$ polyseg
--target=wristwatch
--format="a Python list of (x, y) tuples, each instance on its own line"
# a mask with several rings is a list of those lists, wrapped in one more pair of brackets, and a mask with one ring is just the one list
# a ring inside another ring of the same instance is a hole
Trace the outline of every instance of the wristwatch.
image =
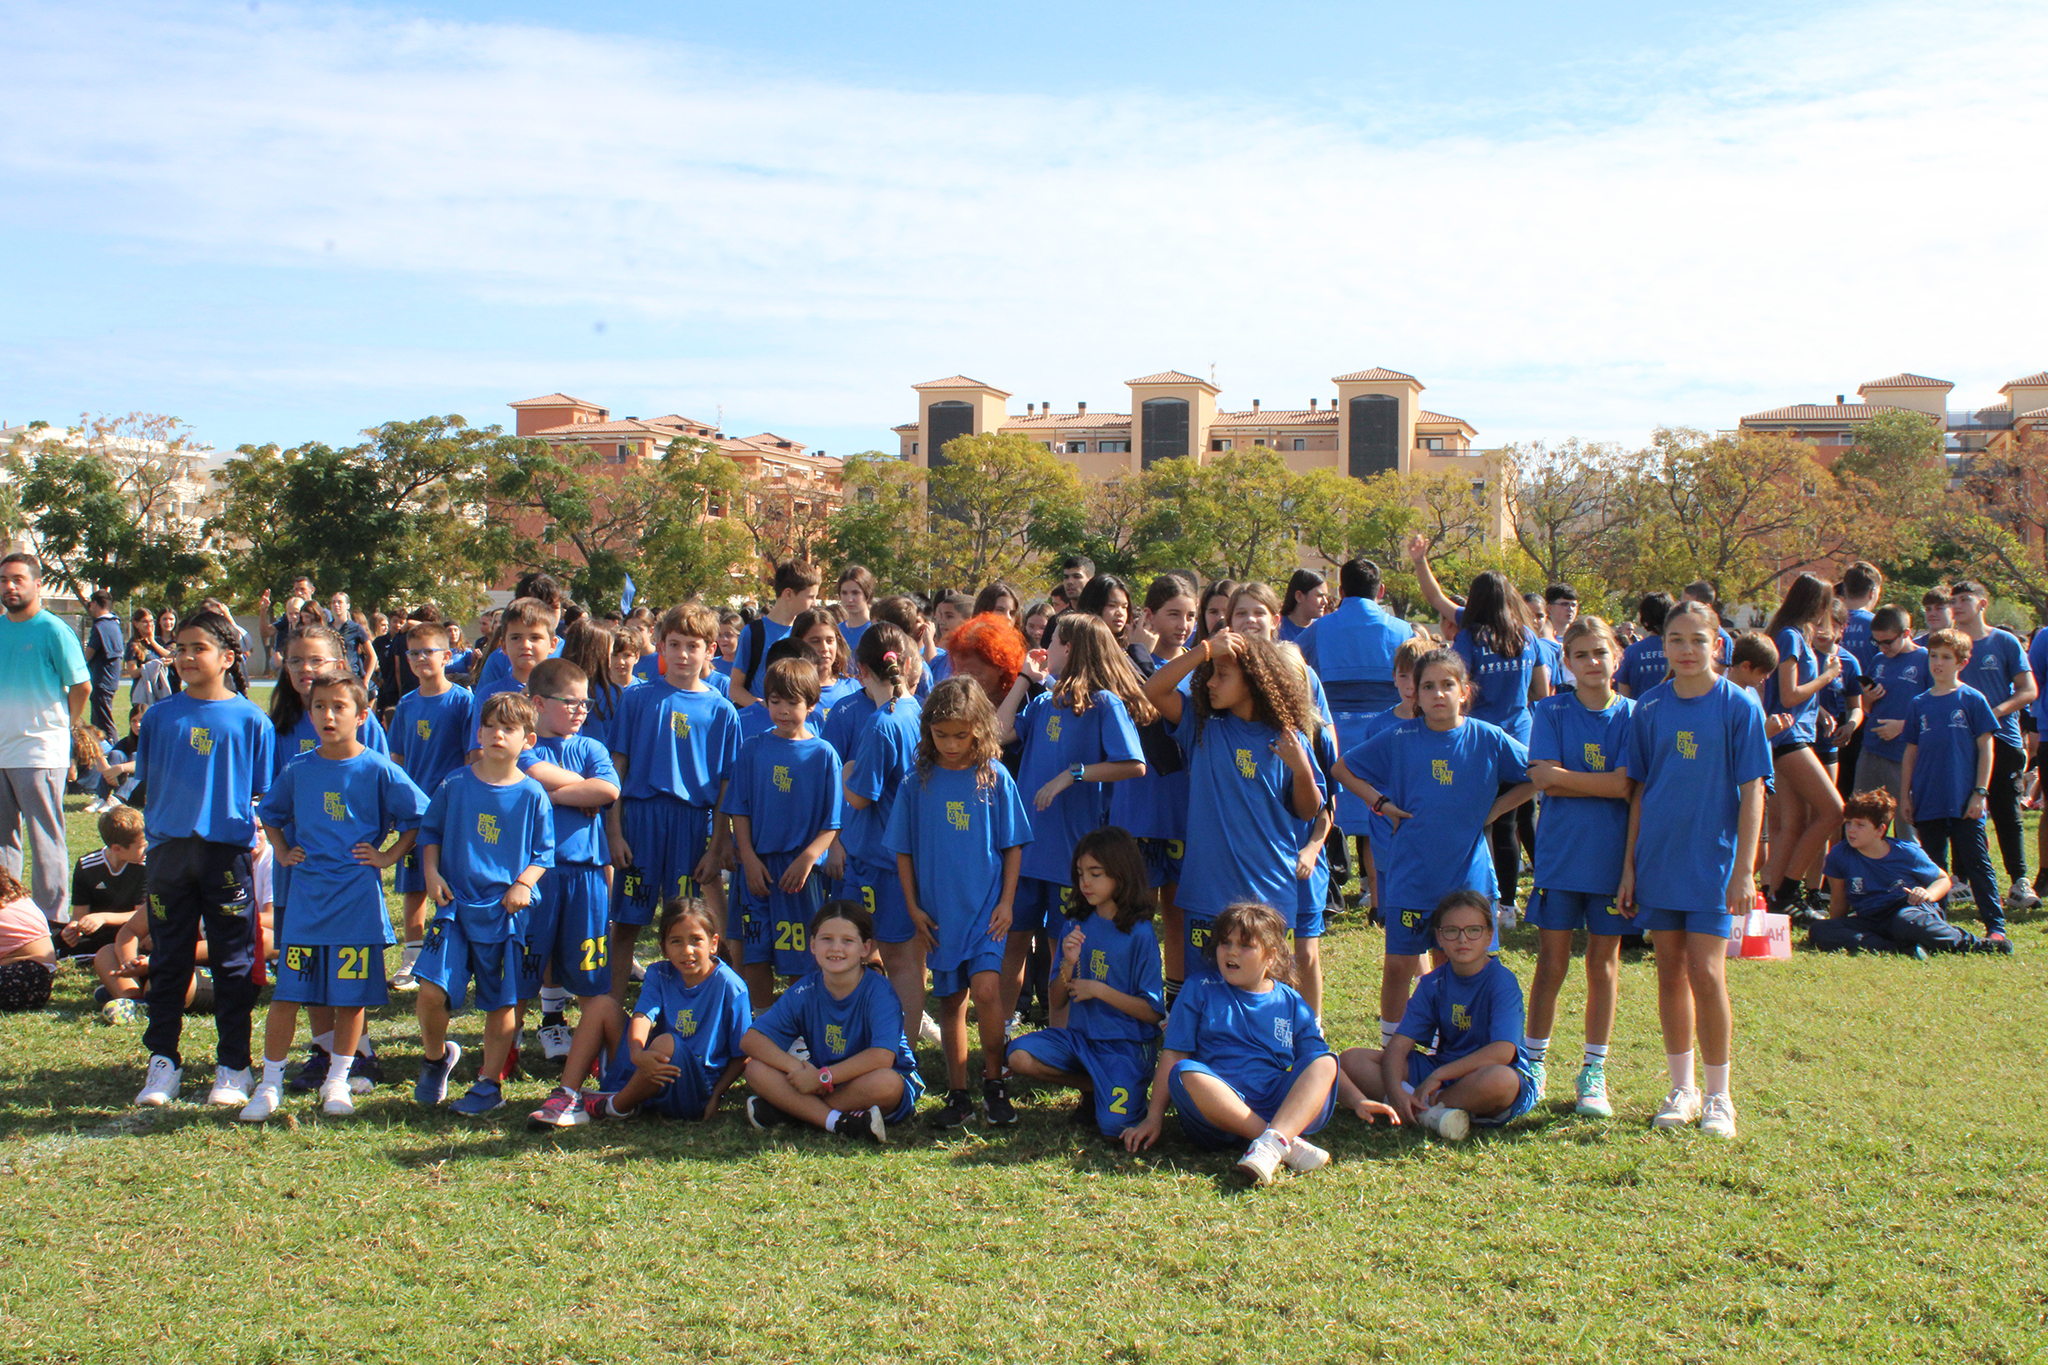
[(1077, 782), (1083, 780), (1086, 765), (1082, 763), (1076, 762), (1070, 767), (1069, 772), (1070, 778)]
[(1988, 796), (1988, 788), (1980, 786), (1972, 788), (1973, 794), (1981, 796)]
[(830, 1067), (818, 1070), (818, 1076), (822, 1093), (828, 1095), (832, 1092), (834, 1085)]

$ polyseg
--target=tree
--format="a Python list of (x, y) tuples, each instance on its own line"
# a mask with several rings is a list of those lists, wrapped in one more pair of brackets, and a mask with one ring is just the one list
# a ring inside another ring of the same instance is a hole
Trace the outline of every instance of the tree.
[(1285, 578), (1298, 558), (1297, 540), (1305, 517), (1313, 510), (1300, 504), (1294, 476), (1279, 453), (1256, 448), (1197, 463), (1187, 459), (1164, 460), (1147, 473), (1149, 491), (1178, 533), (1160, 547), (1171, 562), (1197, 567), (1213, 579)]
[(1031, 542), (1030, 531), (1035, 520), (1071, 515), (1082, 499), (1081, 483), (1074, 468), (1037, 442), (1018, 434), (988, 433), (958, 437), (944, 446), (945, 463), (926, 472), (934, 574), (946, 585), (983, 584), (997, 578), (1016, 581), (1042, 552)]
[(1577, 582), (1599, 577), (1611, 552), (1617, 505), (1615, 490), (1623, 480), (1619, 447), (1570, 438), (1553, 449), (1540, 442), (1506, 447), (1502, 454), (1501, 476), (1506, 482), (1506, 511), (1517, 545), (1546, 583)]
[(1171, 564), (1164, 550), (1174, 537), (1175, 528), (1162, 513), (1147, 473), (1125, 474), (1084, 484), (1079, 504), (1048, 504), (1030, 528), (1031, 541), (1054, 563), (1071, 554), (1083, 555), (1094, 563), (1098, 572), (1116, 575), (1134, 584), (1134, 591), (1141, 596), (1144, 583)]
[(1950, 501), (1938, 527), (1958, 570), (1983, 579), (1997, 592), (2026, 599), (2038, 619), (2048, 619), (2048, 567), (2042, 556), (2048, 545), (2048, 433), (2036, 431), (2003, 440), (1995, 449), (1974, 457), (1966, 468), (1962, 498)]
[(13, 443), (3, 461), (12, 482), (13, 516), (27, 529), (36, 553), (53, 579), (81, 597), (97, 586), (121, 600), (138, 594), (177, 605), (202, 592), (215, 567), (204, 547), (196, 506), (206, 492), (206, 477), (181, 420), (156, 414), (132, 413), (119, 417), (81, 417), (79, 425), (55, 436), (41, 423)]
[(810, 562), (827, 548), (831, 540), (832, 489), (822, 481), (791, 477), (788, 472), (764, 472), (746, 481), (737, 505), (741, 522), (753, 537), (755, 555), (765, 566), (790, 561)]
[(842, 503), (829, 520), (825, 558), (836, 565), (859, 564), (869, 569), (881, 584), (929, 590), (933, 583), (925, 497), (920, 470), (897, 457), (874, 451), (848, 456), (842, 464)]

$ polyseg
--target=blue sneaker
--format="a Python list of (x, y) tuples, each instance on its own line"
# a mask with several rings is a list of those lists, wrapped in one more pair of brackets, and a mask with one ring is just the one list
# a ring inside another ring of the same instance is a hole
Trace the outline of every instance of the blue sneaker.
[(288, 1082), (288, 1090), (297, 1093), (316, 1092), (324, 1083), (331, 1065), (331, 1057), (328, 1052), (317, 1044), (310, 1044), (308, 1051), (308, 1056), (301, 1068)]
[(420, 1073), (415, 1085), (414, 1098), (416, 1103), (431, 1106), (440, 1104), (445, 1100), (452, 1071), (463, 1054), (462, 1047), (451, 1039), (445, 1042), (443, 1056), (438, 1060), (423, 1060)]
[(1536, 1100), (1539, 1105), (1545, 1101), (1547, 1089), (1547, 1058), (1543, 1060), (1531, 1060), (1529, 1068)]
[(450, 1106), (452, 1112), (465, 1116), (479, 1116), (507, 1105), (500, 1084), (494, 1081), (480, 1080), (471, 1086), (464, 1096)]
[(1582, 1115), (1605, 1118), (1613, 1117), (1613, 1111), (1607, 1088), (1603, 1061), (1593, 1060), (1583, 1064), (1577, 1078), (1575, 1112)]

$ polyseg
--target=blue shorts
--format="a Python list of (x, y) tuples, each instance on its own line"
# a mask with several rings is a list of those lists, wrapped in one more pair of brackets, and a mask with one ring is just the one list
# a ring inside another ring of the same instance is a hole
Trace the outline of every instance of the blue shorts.
[(537, 996), (547, 965), (553, 964), (554, 984), (583, 999), (610, 993), (611, 978), (608, 962), (608, 888), (601, 865), (570, 863), (548, 869), (540, 879), (529, 915), (523, 971), (531, 976), (521, 982), (522, 999)]
[[(1518, 1047), (1514, 1065), (1520, 1084), (1516, 1097), (1507, 1108), (1490, 1115), (1472, 1115), (1473, 1123), (1484, 1126), (1501, 1126), (1528, 1114), (1539, 1102), (1531, 1063)], [(1411, 1051), (1408, 1061), (1407, 1088), (1411, 1093), (1420, 1087), (1439, 1063), (1435, 1057)]]
[(1329, 881), (1330, 876), (1327, 858), (1319, 858), (1317, 872), (1309, 878), (1297, 880), (1298, 895), (1293, 924), (1294, 938), (1319, 938), (1324, 935)]
[(1176, 885), (1180, 882), (1186, 843), (1178, 839), (1148, 838), (1138, 841), (1146, 864), (1149, 887), (1155, 890), (1163, 886)]
[(1004, 940), (984, 938), (971, 950), (965, 959), (951, 969), (939, 968), (929, 955), (926, 961), (932, 976), (932, 995), (940, 997), (947, 997), (968, 989), (972, 977), (982, 972), (1000, 973), (1005, 950)]
[(799, 854), (794, 851), (759, 855), (768, 875), (770, 890), (766, 896), (755, 896), (743, 872), (735, 874), (736, 899), (741, 915), (741, 938), (747, 965), (771, 963), (781, 976), (804, 976), (817, 969), (808, 947), (808, 929), (814, 915), (822, 908), (825, 898), (824, 877), (814, 872), (797, 893), (783, 892), (776, 882)]
[(346, 1008), (381, 1006), (388, 1003), (383, 943), (355, 946), (283, 944), (275, 952), (276, 980), (273, 1001)]
[[(637, 1112), (686, 1121), (701, 1120), (712, 1095), (712, 1083), (704, 1068), (680, 1038), (671, 1034), (675, 1046), (670, 1059), (676, 1061), (681, 1073), (644, 1101)], [(636, 1075), (629, 1045), (623, 1042), (613, 1052), (599, 1082), (599, 1090), (614, 1095)]]
[(486, 1011), (518, 1005), (520, 999), (522, 943), (517, 940), (471, 943), (453, 916), (431, 922), (412, 972), (419, 983), (436, 985), (446, 995), (451, 1014), (466, 1011), (471, 984), (475, 987), (475, 1007)]
[(1065, 912), (1065, 904), (1069, 888), (1062, 884), (1041, 879), (1019, 876), (1014, 898), (1010, 933), (1038, 933), (1046, 930), (1049, 924), (1056, 926)]
[(1093, 1089), (1097, 1127), (1106, 1136), (1114, 1137), (1145, 1116), (1150, 1078), (1157, 1059), (1153, 1046), (1132, 1041), (1090, 1039), (1069, 1028), (1050, 1028), (1016, 1037), (1007, 1045), (1010, 1052), (1022, 1051), (1047, 1067), (1066, 1073), (1087, 1076)]
[(915, 928), (910, 918), (899, 875), (895, 868), (879, 869), (850, 857), (846, 864), (846, 873), (840, 894), (861, 903), (873, 918), (876, 941), (896, 945), (914, 938)]
[[(1353, 835), (1369, 834), (1370, 809), (1362, 799), (1332, 777), (1330, 781), (1335, 788), (1334, 820), (1338, 828)], [(1337, 741), (1337, 752), (1341, 755), (1350, 753), (1365, 741), (1367, 727), (1377, 713), (1337, 711), (1332, 715)]]
[(393, 891), (400, 894), (425, 894), (424, 870), (421, 852), (416, 848), (404, 855), (393, 869)]
[(921, 1075), (915, 1069), (907, 1072), (899, 1068), (895, 1072), (903, 1081), (903, 1095), (896, 1108), (884, 1115), (885, 1122), (892, 1125), (906, 1122), (914, 1115), (917, 1104), (925, 1091)]
[[(1390, 956), (1423, 956), (1438, 948), (1428, 929), (1433, 909), (1387, 909), (1385, 913), (1386, 937), (1386, 953)], [(1501, 947), (1497, 925), (1489, 943), (1489, 953), (1498, 953)]]
[(621, 802), (621, 832), (634, 857), (633, 866), (617, 868), (614, 889), (612, 919), (618, 924), (639, 925), (653, 924), (663, 899), (694, 895), (692, 873), (710, 845), (713, 808), (690, 805), (672, 796), (658, 795)]
[[(1247, 1092), (1206, 1064), (1193, 1059), (1185, 1059), (1175, 1064), (1168, 1078), (1169, 1089), (1184, 1135), (1197, 1146), (1207, 1149), (1243, 1148), (1248, 1140), (1212, 1125), (1203, 1117), (1186, 1091), (1183, 1075), (1190, 1072), (1212, 1076), (1231, 1088), (1257, 1116), (1269, 1122), (1285, 1100), (1294, 1080), (1291, 1074), (1269, 1092)], [(1315, 1133), (1327, 1124), (1334, 1111), (1336, 1086), (1333, 1080), (1320, 1115), (1303, 1129), (1303, 1136)]]
[(1677, 911), (1641, 906), (1633, 920), (1631, 932), (1648, 933), (1663, 931), (1681, 931), (1715, 937), (1725, 940), (1730, 938), (1734, 931), (1733, 917), (1725, 911)]
[(1633, 919), (1615, 912), (1614, 893), (1600, 894), (1585, 892), (1536, 889), (1529, 899), (1524, 912), (1525, 922), (1539, 929), (1565, 931), (1586, 930), (1589, 934), (1616, 936), (1639, 932)]

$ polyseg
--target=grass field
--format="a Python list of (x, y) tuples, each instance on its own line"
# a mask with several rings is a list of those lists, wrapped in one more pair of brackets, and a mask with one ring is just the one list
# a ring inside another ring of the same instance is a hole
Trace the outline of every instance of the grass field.
[[(296, 1098), (286, 1120), (250, 1130), (203, 1106), (213, 1021), (187, 1019), (185, 1101), (144, 1116), (129, 1105), (143, 1073), (138, 1027), (101, 1024), (85, 976), (67, 972), (48, 1012), (0, 1020), (0, 1360), (799, 1361), (1915, 1360), (2017, 1362), (2048, 1358), (2048, 1079), (2048, 918), (2034, 911), (2015, 920), (2018, 958), (1931, 961), (1798, 955), (1788, 964), (1730, 964), (1739, 1024), (1734, 1076), (1744, 1135), (1732, 1144), (1646, 1130), (1665, 1087), (1650, 960), (1626, 961), (1611, 1078), (1619, 1112), (1612, 1122), (1578, 1118), (1554, 1103), (1575, 1070), (1580, 982), (1567, 986), (1553, 1057), (1552, 1107), (1457, 1148), (1338, 1117), (1324, 1135), (1334, 1166), (1259, 1192), (1231, 1186), (1228, 1157), (1200, 1155), (1174, 1139), (1135, 1159), (1064, 1127), (1065, 1097), (1027, 1092), (1019, 1129), (939, 1139), (910, 1124), (881, 1151), (807, 1133), (763, 1138), (731, 1111), (702, 1126), (643, 1121), (537, 1136), (523, 1127), (547, 1080), (514, 1083), (513, 1107), (476, 1122), (411, 1105), (419, 1052), (409, 1012), (386, 1009), (372, 1027), (395, 1080), (338, 1123)], [(1353, 918), (1325, 939), (1330, 1036), (1340, 1047), (1367, 1040), (1380, 936)], [(1511, 934), (1505, 959), (1527, 985), (1534, 935)], [(87, 817), (72, 816), (73, 853), (93, 846)]]

